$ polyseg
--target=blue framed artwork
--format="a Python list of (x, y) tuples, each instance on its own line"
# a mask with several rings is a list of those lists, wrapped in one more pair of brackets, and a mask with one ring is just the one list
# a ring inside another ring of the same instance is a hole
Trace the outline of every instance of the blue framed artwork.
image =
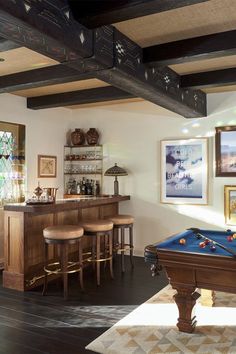
[(161, 203), (188, 204), (208, 204), (208, 138), (200, 138), (202, 139), (170, 140), (161, 141)]

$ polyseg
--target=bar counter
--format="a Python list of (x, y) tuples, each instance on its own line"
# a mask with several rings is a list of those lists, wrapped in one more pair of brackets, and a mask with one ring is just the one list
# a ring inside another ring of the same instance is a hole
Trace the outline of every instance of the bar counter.
[[(4, 206), (4, 249), (5, 265), (3, 273), (3, 287), (14, 289), (21, 291), (29, 290), (43, 283), (44, 241), (42, 232), (45, 227), (60, 224), (75, 224), (84, 219), (97, 219), (106, 217), (119, 213), (119, 202), (129, 200), (130, 196), (101, 196), (99, 197), (84, 197), (76, 199), (65, 199), (59, 200), (52, 204), (30, 205), (23, 203), (8, 204)], [(50, 251), (50, 258), (53, 263), (58, 257), (57, 249), (52, 247)], [(90, 245), (90, 238), (84, 237), (83, 243), (83, 247), (85, 254)], [(70, 256), (76, 255), (76, 245), (71, 245), (69, 249)]]

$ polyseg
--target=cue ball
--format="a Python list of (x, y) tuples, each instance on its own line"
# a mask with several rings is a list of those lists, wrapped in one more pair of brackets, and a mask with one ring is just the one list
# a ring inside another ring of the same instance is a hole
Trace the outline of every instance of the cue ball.
[(213, 245), (212, 246), (211, 244), (210, 249), (213, 253), (216, 249), (217, 248)]
[(235, 233), (232, 235), (233, 239), (236, 239), (236, 233)]
[(205, 248), (206, 245), (205, 242), (200, 242), (199, 245), (200, 248)]
[(227, 236), (227, 240), (228, 242), (232, 242), (233, 240), (233, 236)]
[(182, 237), (179, 241), (179, 242), (181, 245), (185, 245), (186, 244), (186, 240), (183, 238)]

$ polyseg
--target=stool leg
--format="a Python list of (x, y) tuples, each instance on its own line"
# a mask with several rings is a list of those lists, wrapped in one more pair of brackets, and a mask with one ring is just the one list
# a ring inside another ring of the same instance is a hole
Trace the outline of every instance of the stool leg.
[(130, 250), (130, 258), (131, 266), (134, 267), (133, 256), (133, 226), (132, 224), (129, 228), (129, 235), (130, 241), (129, 239), (130, 247), (131, 247)]
[[(44, 283), (42, 295), (46, 295), (45, 294), (47, 290), (47, 273), (48, 272), (44, 271)], [(45, 243), (45, 247), (44, 251), (45, 253), (44, 260), (45, 258), (44, 262), (44, 266), (46, 267), (47, 266), (48, 256), (48, 245), (49, 244)]]
[(124, 228), (122, 225), (120, 229), (121, 231), (121, 260), (122, 272), (125, 272), (125, 265), (124, 261), (125, 262), (124, 256), (125, 252), (124, 249), (125, 239)]
[(68, 248), (66, 244), (61, 244), (61, 266), (63, 274), (63, 287), (64, 299), (67, 299), (68, 295), (68, 275), (67, 271), (68, 263)]
[(78, 242), (79, 248), (79, 263), (80, 269), (79, 273), (80, 283), (81, 288), (84, 292), (83, 276), (83, 263), (82, 248), (82, 244), (80, 238)]
[(111, 230), (108, 235), (109, 241), (109, 257), (111, 257), (110, 262), (109, 260), (110, 266), (110, 274), (112, 279), (114, 278), (113, 269), (113, 257), (112, 259), (113, 253), (113, 233)]
[(117, 248), (119, 243), (118, 240), (118, 230), (119, 232), (118, 228), (114, 228), (113, 231), (113, 254), (116, 255), (117, 255), (117, 250), (118, 250)]
[(96, 236), (96, 267), (97, 283), (98, 287), (100, 284), (100, 260), (99, 262), (100, 258), (100, 236), (98, 233)]
[(96, 254), (96, 237), (92, 237), (92, 262), (93, 270), (95, 270), (95, 266)]

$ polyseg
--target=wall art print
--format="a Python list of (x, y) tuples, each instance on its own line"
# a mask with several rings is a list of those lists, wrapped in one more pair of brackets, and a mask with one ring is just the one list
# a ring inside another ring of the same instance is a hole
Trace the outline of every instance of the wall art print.
[(236, 225), (236, 186), (234, 185), (225, 185), (224, 188), (224, 205), (225, 223), (228, 225)]
[(186, 204), (207, 204), (208, 200), (208, 141), (206, 137), (201, 139), (171, 140), (161, 141), (161, 203)]
[(227, 177), (236, 177), (236, 126), (223, 126), (221, 127), (216, 127), (215, 144), (216, 166), (216, 176)]
[(42, 155), (38, 155), (38, 177), (40, 178), (44, 178), (56, 177), (57, 167), (57, 157), (55, 156)]

